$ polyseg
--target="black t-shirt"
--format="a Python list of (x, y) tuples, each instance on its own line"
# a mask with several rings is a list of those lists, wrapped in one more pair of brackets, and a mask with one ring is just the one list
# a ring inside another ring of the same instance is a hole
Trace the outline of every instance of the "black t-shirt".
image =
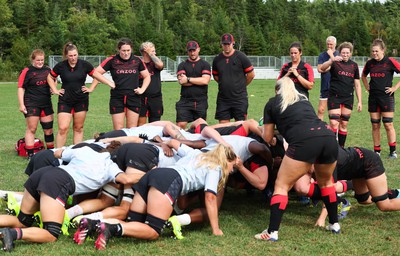
[(232, 55), (228, 57), (221, 53), (213, 59), (212, 72), (214, 76), (218, 76), (218, 87), (219, 89), (218, 94), (218, 98), (225, 99), (247, 99), (247, 95), (246, 74), (254, 70), (253, 66), (247, 56), (243, 53), (237, 50), (236, 49)]
[(101, 63), (101, 67), (106, 71), (110, 71), (114, 82), (116, 86), (115, 89), (111, 90), (111, 96), (116, 95), (128, 93), (125, 91), (130, 91), (131, 94), (134, 94), (133, 90), (139, 87), (139, 78), (140, 72), (146, 69), (146, 66), (142, 60), (137, 56), (133, 55), (127, 60), (122, 59), (119, 55), (113, 55), (105, 60)]
[(279, 132), (289, 144), (296, 142), (302, 141), (302, 140), (316, 136), (334, 136), (334, 133), (329, 128), (327, 124), (318, 118), (310, 102), (304, 99), (290, 105), (281, 113), (280, 107), (281, 101), (281, 96), (279, 95), (270, 99), (265, 106), (264, 111), (264, 124), (268, 124), (272, 123), (276, 125)]
[(48, 66), (44, 66), (40, 69), (35, 67), (31, 65), (22, 70), (18, 80), (18, 88), (25, 88), (24, 98), (24, 102), (25, 106), (30, 107), (44, 107), (51, 106), (51, 97), (50, 88), (47, 82), (47, 77), (51, 70)]
[(333, 62), (330, 71), (331, 75), (330, 88), (330, 95), (344, 96), (344, 97), (353, 95), (354, 91), (354, 79), (360, 79), (358, 64), (351, 60), (349, 60), (346, 62), (342, 61), (338, 62)]
[(88, 94), (82, 92), (82, 88), (85, 84), (86, 79), (87, 75), (93, 75), (95, 70), (92, 64), (84, 60), (78, 59), (75, 67), (71, 67), (68, 62), (68, 60), (65, 60), (56, 64), (50, 74), (54, 77), (60, 76), (62, 83), (62, 87), (65, 91), (64, 95), (59, 97), (59, 101), (70, 103), (74, 103), (77, 101), (88, 100)]
[(370, 87), (370, 94), (375, 94), (373, 95), (379, 96), (386, 95), (385, 91), (386, 91), (385, 87), (392, 87), (393, 76), (394, 72), (399, 73), (400, 71), (400, 65), (394, 58), (389, 58), (385, 56), (382, 60), (378, 61), (373, 59), (368, 60), (363, 69), (363, 73), (366, 77), (370, 73), (370, 79), (369, 83)]
[[(211, 76), (211, 66), (207, 61), (200, 59), (197, 61), (192, 61), (188, 59), (182, 62), (178, 66), (177, 75), (184, 74), (188, 77), (202, 77), (203, 75), (207, 75)], [(208, 84), (202, 85), (196, 85), (192, 84), (191, 86), (181, 86), (181, 98), (193, 100), (202, 100), (207, 99), (208, 95)]]
[[(301, 60), (299, 64), (297, 67), (297, 71), (299, 75), (300, 75), (307, 80), (311, 82), (314, 82), (314, 76), (313, 69), (309, 64), (302, 61)], [(292, 73), (289, 77), (294, 83), (297, 91), (303, 94), (304, 94), (308, 99), (309, 95), (308, 89), (305, 88), (300, 82), (296, 76)], [(284, 76), (288, 73), (288, 71), (292, 66), (292, 62), (291, 62), (284, 64), (281, 69), (278, 79), (282, 78)]]
[[(162, 96), (161, 82), (161, 78), (160, 74), (161, 72), (155, 65), (153, 61), (149, 61), (151, 62), (145, 63), (151, 77), (151, 81), (145, 92), (141, 95), (144, 97), (157, 97)], [(139, 77), (139, 81), (140, 87), (141, 87), (143, 83), (143, 79), (141, 75)]]

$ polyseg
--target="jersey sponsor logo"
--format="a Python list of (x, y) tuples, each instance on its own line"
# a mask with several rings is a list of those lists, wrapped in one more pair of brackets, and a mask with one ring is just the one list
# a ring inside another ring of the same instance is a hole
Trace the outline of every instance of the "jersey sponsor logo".
[(381, 78), (385, 77), (385, 73), (370, 73), (371, 78), (372, 77)]
[(135, 74), (138, 72), (135, 70), (116, 70), (116, 74)]
[(37, 81), (36, 84), (38, 86), (47, 84), (47, 80), (43, 80), (41, 81)]
[(343, 71), (338, 71), (339, 76), (340, 75), (349, 77), (354, 78), (354, 74), (349, 72)]

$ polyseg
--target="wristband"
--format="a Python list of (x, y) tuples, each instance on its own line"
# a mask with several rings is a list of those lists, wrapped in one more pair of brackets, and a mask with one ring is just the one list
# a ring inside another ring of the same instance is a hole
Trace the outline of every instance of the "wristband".
[(189, 84), (190, 80), (190, 77), (187, 77), (187, 81)]

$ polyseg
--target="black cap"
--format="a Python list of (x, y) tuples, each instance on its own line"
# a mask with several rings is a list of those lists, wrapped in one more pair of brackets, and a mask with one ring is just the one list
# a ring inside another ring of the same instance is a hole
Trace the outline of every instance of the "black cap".
[(199, 46), (197, 42), (195, 41), (189, 41), (187, 44), (186, 49), (187, 47), (187, 51), (192, 50), (197, 50), (195, 49), (199, 48)]
[(235, 42), (234, 39), (234, 38), (231, 34), (227, 33), (223, 34), (225, 35), (222, 35), (221, 39), (221, 43), (224, 44), (230, 44)]

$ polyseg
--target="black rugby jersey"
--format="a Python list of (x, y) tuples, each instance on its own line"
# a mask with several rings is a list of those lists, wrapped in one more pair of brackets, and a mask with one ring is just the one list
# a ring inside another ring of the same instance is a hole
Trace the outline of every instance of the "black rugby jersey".
[(25, 106), (30, 107), (42, 107), (51, 106), (51, 97), (50, 88), (47, 82), (47, 77), (51, 70), (48, 66), (44, 66), (41, 68), (37, 68), (31, 65), (32, 66), (27, 67), (22, 70), (20, 75), (18, 79), (18, 88), (25, 88), (24, 97), (24, 102)]
[(400, 65), (395, 59), (384, 56), (383, 60), (378, 61), (374, 59), (368, 60), (364, 67), (363, 72), (364, 76), (370, 75), (370, 79), (369, 83), (370, 87), (370, 94), (374, 94), (378, 96), (382, 95), (386, 95), (385, 91), (386, 91), (385, 87), (392, 87), (393, 76), (394, 72), (399, 73), (400, 71)]
[(351, 60), (346, 61), (348, 62), (340, 61), (336, 61), (332, 63), (330, 71), (331, 75), (330, 94), (332, 95), (345, 96), (349, 96), (353, 95), (354, 91), (354, 79), (360, 79), (359, 70), (358, 64)]
[(64, 95), (59, 97), (59, 101), (62, 101), (68, 103), (73, 103), (77, 101), (84, 100), (88, 100), (88, 94), (83, 92), (81, 87), (85, 85), (87, 75), (93, 75), (95, 70), (92, 64), (84, 60), (78, 59), (75, 67), (71, 67), (68, 62), (68, 60), (65, 60), (56, 64), (50, 74), (54, 77), (60, 76), (62, 83), (62, 87), (65, 91)]
[(119, 55), (113, 55), (105, 60), (101, 63), (101, 67), (106, 71), (110, 71), (116, 86), (115, 89), (111, 90), (111, 95), (116, 94), (121, 91), (132, 91), (139, 87), (139, 76), (141, 71), (147, 69), (143, 61), (137, 56), (133, 55), (127, 60), (122, 59)]
[[(177, 75), (184, 74), (188, 77), (202, 77), (203, 75), (207, 75), (211, 76), (211, 66), (207, 61), (200, 59), (196, 61), (192, 61), (188, 59), (180, 63), (177, 70)], [(197, 85), (193, 84), (190, 86), (181, 86), (181, 97), (187, 99), (199, 100), (203, 99), (207, 99), (208, 93), (208, 84), (204, 85)]]
[(247, 95), (246, 74), (254, 70), (254, 68), (246, 55), (240, 51), (236, 50), (232, 55), (228, 57), (221, 53), (213, 59), (212, 72), (214, 76), (218, 76), (218, 98), (225, 99), (247, 99)]
[[(299, 64), (297, 67), (297, 71), (299, 75), (300, 75), (307, 80), (311, 82), (314, 82), (314, 76), (313, 69), (309, 64), (302, 61), (301, 60)], [(301, 84), (296, 76), (293, 73), (288, 77), (294, 82), (296, 90), (309, 98), (309, 94), (308, 89), (307, 89)], [(292, 66), (292, 62), (291, 62), (284, 64), (281, 69), (278, 78), (279, 79), (286, 75), (288, 71)]]

